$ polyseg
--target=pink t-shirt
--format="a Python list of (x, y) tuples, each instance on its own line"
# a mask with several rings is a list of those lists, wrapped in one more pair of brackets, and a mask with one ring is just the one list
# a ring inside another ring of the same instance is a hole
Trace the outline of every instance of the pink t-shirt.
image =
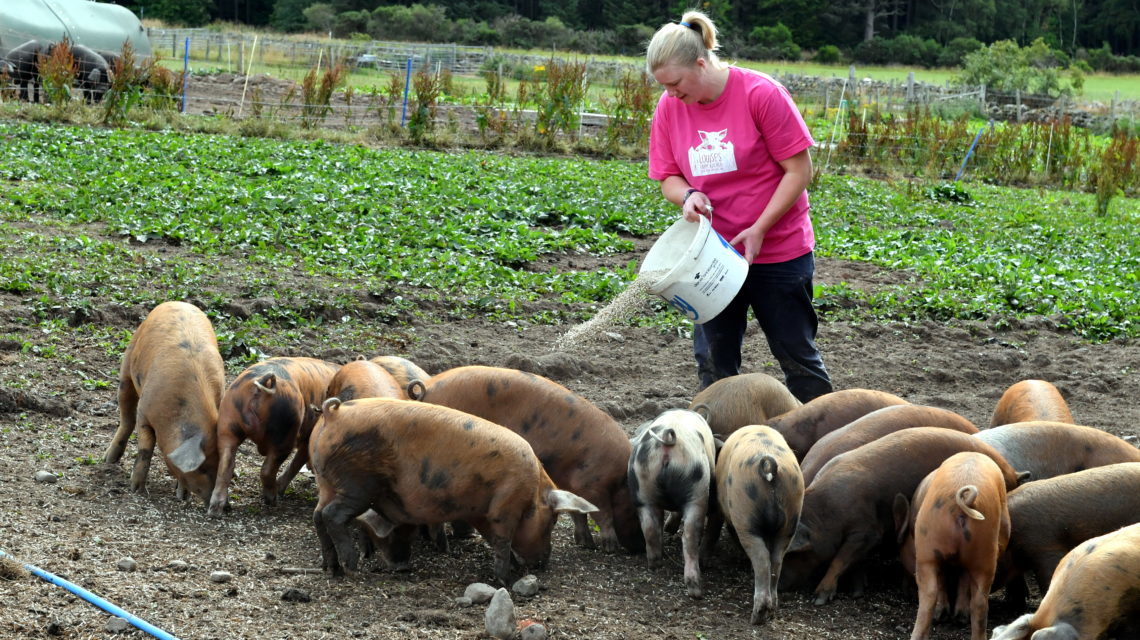
[[(673, 175), (683, 176), (691, 186), (708, 195), (714, 207), (713, 228), (728, 241), (755, 222), (774, 193), (785, 170), (777, 163), (815, 145), (808, 129), (786, 89), (767, 74), (731, 66), (723, 93), (712, 103), (687, 105), (664, 92), (653, 116), (649, 149), (649, 178), (659, 181)], [(809, 215), (809, 204), (806, 190), (792, 207), (767, 233), (754, 263), (784, 262), (806, 254), (814, 248), (814, 234)], [(743, 253), (743, 244), (735, 246)]]

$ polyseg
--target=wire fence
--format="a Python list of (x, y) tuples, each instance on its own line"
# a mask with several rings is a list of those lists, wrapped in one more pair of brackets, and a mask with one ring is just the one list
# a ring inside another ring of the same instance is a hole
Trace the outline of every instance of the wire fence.
[(476, 47), (451, 44), (434, 44), (374, 41), (313, 40), (294, 38), (272, 38), (253, 34), (216, 32), (204, 29), (167, 29), (149, 28), (148, 33), (155, 54), (180, 60), (186, 54), (188, 40), (190, 60), (221, 71), (243, 72), (253, 64), (261, 67), (286, 65), (301, 68), (313, 67), (319, 63), (327, 65), (334, 60), (344, 60), (353, 66), (392, 71), (403, 70), (410, 60), (414, 70), (443, 68), (457, 74), (472, 75), (477, 73), (492, 53), (491, 47)]

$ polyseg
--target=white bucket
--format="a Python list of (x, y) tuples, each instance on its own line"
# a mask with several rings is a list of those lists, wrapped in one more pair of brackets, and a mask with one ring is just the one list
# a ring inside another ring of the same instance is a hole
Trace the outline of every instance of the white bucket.
[(708, 218), (702, 216), (698, 222), (689, 222), (681, 218), (665, 231), (648, 252), (640, 269), (640, 274), (657, 271), (667, 273), (647, 286), (650, 292), (663, 298), (683, 313), (695, 324), (702, 324), (719, 314), (738, 293), (748, 273), (748, 265), (743, 257), (714, 230)]

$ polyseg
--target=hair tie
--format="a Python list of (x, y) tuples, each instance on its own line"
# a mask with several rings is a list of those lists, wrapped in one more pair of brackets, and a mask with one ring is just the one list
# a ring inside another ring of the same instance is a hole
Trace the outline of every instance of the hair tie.
[(692, 27), (691, 23), (690, 23), (686, 21), (683, 21), (679, 22), (680, 26), (691, 29)]

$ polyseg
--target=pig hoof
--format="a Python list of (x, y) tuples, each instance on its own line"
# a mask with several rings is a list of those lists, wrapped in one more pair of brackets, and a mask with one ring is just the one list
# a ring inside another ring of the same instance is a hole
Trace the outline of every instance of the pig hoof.
[(772, 610), (765, 608), (753, 612), (751, 619), (751, 624), (758, 625), (766, 623), (772, 616)]
[(813, 601), (813, 604), (818, 606), (826, 604), (835, 598), (837, 592), (833, 589), (825, 589), (816, 592), (816, 597)]
[(688, 596), (694, 599), (702, 599), (703, 595), (702, 589), (699, 584), (690, 584), (686, 585), (687, 591)]

